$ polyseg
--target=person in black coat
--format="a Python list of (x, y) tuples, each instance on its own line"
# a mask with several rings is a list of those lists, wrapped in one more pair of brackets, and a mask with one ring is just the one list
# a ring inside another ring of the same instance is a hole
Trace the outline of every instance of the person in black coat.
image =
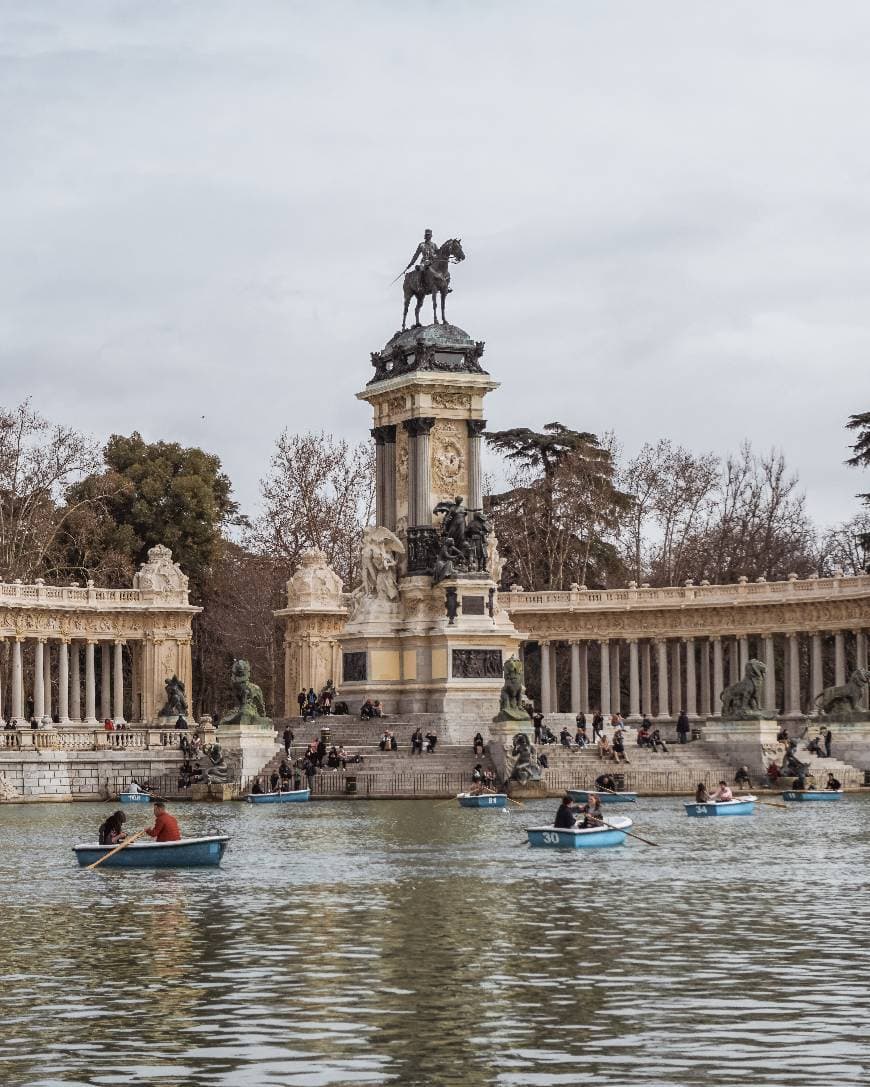
[(573, 829), (576, 824), (576, 818), (575, 813), (577, 807), (568, 794), (565, 794), (556, 813), (554, 824), (555, 828), (568, 829)]
[(685, 710), (681, 710), (678, 718), (676, 727), (680, 744), (686, 744), (690, 730), (690, 724), (688, 716)]

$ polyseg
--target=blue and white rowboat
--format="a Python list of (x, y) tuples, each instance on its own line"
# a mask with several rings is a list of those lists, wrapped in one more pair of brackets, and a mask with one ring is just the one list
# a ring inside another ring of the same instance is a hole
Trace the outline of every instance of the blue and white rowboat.
[(782, 792), (782, 799), (786, 801), (837, 801), (842, 799), (844, 790), (793, 790)]
[(602, 804), (637, 803), (637, 793), (628, 791), (622, 792), (575, 790), (567, 790), (572, 800), (581, 803), (586, 803), (591, 795), (597, 797)]
[(149, 804), (153, 801), (149, 794), (141, 792), (120, 792), (117, 799), (124, 804)]
[(577, 849), (601, 848), (619, 846), (624, 843), (627, 832), (633, 824), (631, 819), (625, 816), (615, 816), (607, 820), (607, 826), (583, 828), (579, 827), (570, 829), (551, 826), (531, 827), (527, 829), (529, 844), (533, 847)]
[(694, 802), (685, 802), (686, 815), (694, 817), (731, 816), (750, 815), (754, 812), (755, 802), (757, 798), (753, 795), (747, 795), (727, 801), (709, 802), (702, 804)]
[(253, 804), (263, 804), (296, 803), (307, 802), (310, 798), (310, 789), (306, 788), (305, 789), (293, 790), (278, 792), (255, 794), (251, 793), (246, 796), (246, 802)]
[[(219, 865), (229, 840), (224, 834), (196, 838), (186, 838), (170, 842), (136, 842), (116, 853), (102, 864), (101, 868), (148, 868), (215, 867)], [(79, 864), (82, 868), (93, 863), (116, 847), (85, 843), (77, 845), (73, 848)]]
[(456, 797), (461, 807), (470, 808), (504, 808), (507, 803), (507, 795), (502, 793), (459, 793)]

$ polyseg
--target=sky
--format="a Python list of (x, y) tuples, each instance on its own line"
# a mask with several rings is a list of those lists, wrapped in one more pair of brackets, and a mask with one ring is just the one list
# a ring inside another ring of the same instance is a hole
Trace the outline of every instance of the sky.
[(468, 260), (454, 270), (447, 318), (487, 344), (483, 364), (502, 385), (486, 401), (490, 429), (558, 421), (578, 429), (615, 433), (627, 455), (666, 436), (693, 450), (725, 454), (749, 438), (758, 450), (780, 447), (805, 488), (810, 513), (824, 526), (854, 515), (867, 478), (847, 467), (849, 414), (870, 409), (870, 140), (870, 5), (862, 2), (620, 0), (306, 3), (227, 0), (0, 0), (0, 404), (10, 407), (28, 396), (43, 415), (99, 437), (134, 431), (218, 453), (245, 511), (256, 512), (259, 484), (281, 430), (330, 430), (354, 442), (367, 438), (370, 408), (354, 398), (372, 375), (369, 357), (401, 326), (401, 285), (391, 285), (429, 225), (438, 241), (460, 236)]

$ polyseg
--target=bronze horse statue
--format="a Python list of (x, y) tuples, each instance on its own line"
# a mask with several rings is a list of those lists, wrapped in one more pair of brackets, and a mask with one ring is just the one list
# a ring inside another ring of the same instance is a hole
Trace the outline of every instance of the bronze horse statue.
[(405, 274), (403, 283), (404, 303), (402, 330), (406, 329), (407, 314), (411, 297), (416, 297), (416, 303), (414, 327), (420, 327), (420, 310), (426, 294), (431, 294), (433, 303), (433, 323), (438, 325), (437, 310), (437, 296), (440, 292), (441, 308), (441, 323), (446, 324), (445, 313), (445, 304), (446, 296), (449, 291), (450, 276), (448, 266), (451, 259), (458, 263), (466, 259), (461, 244), (461, 239), (449, 239), (438, 248), (437, 255), (428, 269), (416, 268)]

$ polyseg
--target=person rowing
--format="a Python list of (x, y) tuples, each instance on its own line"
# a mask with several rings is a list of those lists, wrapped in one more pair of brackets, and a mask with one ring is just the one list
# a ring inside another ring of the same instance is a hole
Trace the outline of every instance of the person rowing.
[(583, 821), (581, 825), (585, 828), (602, 826), (604, 822), (601, 812), (601, 802), (599, 798), (593, 794), (588, 794), (587, 802), (581, 809), (584, 815)]
[(829, 771), (826, 784), (826, 790), (831, 791), (840, 791), (842, 788), (842, 783)]
[(182, 838), (177, 819), (167, 811), (165, 801), (159, 798), (154, 800), (153, 806), (155, 819), (154, 825), (146, 829), (146, 834), (157, 842), (177, 841)]
[(727, 802), (733, 800), (733, 793), (726, 781), (720, 780), (718, 788), (711, 798), (711, 802), (718, 803)]

